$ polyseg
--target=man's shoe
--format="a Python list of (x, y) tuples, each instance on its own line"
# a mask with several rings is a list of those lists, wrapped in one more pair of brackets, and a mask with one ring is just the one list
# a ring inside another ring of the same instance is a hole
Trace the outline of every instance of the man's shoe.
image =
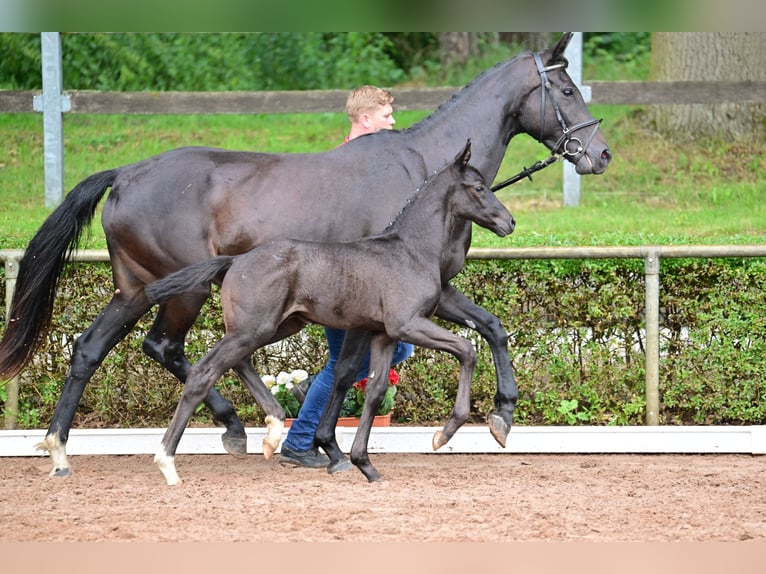
[(299, 451), (293, 450), (283, 445), (281, 448), (280, 462), (296, 466), (301, 466), (311, 468), (326, 468), (329, 463), (329, 457), (318, 451), (316, 447), (310, 449), (305, 451)]
[(293, 386), (291, 392), (301, 406), (304, 403), (308, 390), (317, 374), (315, 374), (302, 381), (298, 384)]

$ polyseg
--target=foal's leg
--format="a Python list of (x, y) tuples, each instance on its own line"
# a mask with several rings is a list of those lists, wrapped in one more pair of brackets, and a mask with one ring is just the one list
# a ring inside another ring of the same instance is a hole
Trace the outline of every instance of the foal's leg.
[(285, 413), (283, 408), (262, 380), (254, 368), (250, 358), (248, 357), (237, 364), (234, 368), (237, 373), (255, 399), (257, 403), (265, 412), (265, 421), (267, 428), (267, 433), (262, 443), (264, 457), (269, 460), (280, 443), (284, 426)]
[(342, 467), (346, 459), (336, 441), (335, 430), (345, 396), (355, 381), (369, 347), (371, 333), (367, 331), (356, 331), (352, 330), (346, 332), (340, 354), (335, 366), (333, 387), (330, 397), (321, 417), (315, 433), (315, 445), (323, 448), (330, 459), (327, 469), (330, 474)]
[[(264, 457), (269, 460), (280, 444), (284, 427), (285, 413), (282, 407), (254, 369), (251, 359), (249, 358), (242, 361), (234, 368), (266, 415), (265, 420), (267, 428), (267, 433), (262, 443)], [(266, 344), (274, 343), (298, 332), (305, 326), (305, 322), (295, 319), (289, 319), (278, 326), (276, 333)]]
[(370, 461), (368, 451), (369, 438), (374, 418), (384, 398), (387, 389), (390, 367), (397, 342), (380, 332), (372, 338), (370, 349), (371, 353), (369, 374), (366, 389), (365, 404), (351, 449), (351, 462), (358, 467), (370, 482), (381, 480), (382, 476)]
[(227, 333), (214, 348), (192, 367), (183, 389), (182, 395), (170, 424), (161, 442), (161, 446), (154, 459), (164, 476), (168, 485), (174, 485), (180, 482), (174, 463), (175, 452), (185, 429), (196, 408), (206, 397), (217, 380), (229, 369), (239, 364), (253, 353), (257, 346), (249, 334), (234, 335)]
[(467, 421), (470, 414), (470, 387), (476, 362), (476, 353), (471, 342), (437, 325), (425, 317), (417, 317), (404, 326), (400, 332), (394, 334), (395, 338), (410, 342), (418, 346), (448, 352), (457, 358), (460, 364), (460, 374), (456, 399), (453, 409), (442, 430), (436, 432), (432, 440), (433, 449), (436, 450), (448, 442), (459, 428)]
[(497, 392), (494, 398), (495, 410), (488, 418), (488, 425), (494, 438), (502, 447), (506, 447), (506, 440), (511, 428), (518, 392), (508, 351), (508, 336), (498, 318), (478, 306), (449, 284), (443, 290), (435, 315), (453, 323), (469, 327), (480, 333), (487, 341), (491, 350), (497, 377)]
[[(144, 352), (163, 366), (183, 383), (187, 380), (190, 367), (190, 363), (184, 352), (184, 339), (199, 313), (202, 306), (209, 295), (209, 288), (173, 298), (160, 305), (152, 328), (145, 338), (143, 345)], [(244, 427), (239, 419), (233, 406), (213, 387), (203, 401), (212, 413), (215, 421), (224, 425), (226, 429), (221, 438), (225, 451), (238, 456), (244, 456), (247, 452), (247, 439)]]

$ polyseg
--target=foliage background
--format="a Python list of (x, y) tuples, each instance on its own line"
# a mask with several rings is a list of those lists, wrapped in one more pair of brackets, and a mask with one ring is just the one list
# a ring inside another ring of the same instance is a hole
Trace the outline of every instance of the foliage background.
[[(277, 33), (62, 33), (61, 38), (65, 89), (132, 91), (152, 90), (207, 91), (240, 90), (293, 90), (347, 88), (364, 83), (386, 86), (408, 83), (437, 83), (457, 86), (470, 80), (471, 69), (460, 66), (442, 66), (438, 33), (391, 33), (369, 32), (328, 33), (316, 32), (281, 32)], [(41, 89), (40, 34), (0, 33), (0, 89)], [(613, 59), (624, 66), (646, 65), (650, 41), (649, 33), (586, 33), (583, 51), (590, 56)], [(533, 35), (512, 35), (510, 45), (499, 33), (478, 34), (475, 66), (496, 61), (497, 52), (522, 49), (518, 41), (534, 42)]]
[[(477, 303), (499, 316), (510, 335), (509, 348), (521, 392), (515, 421), (520, 424), (641, 425), (644, 418), (643, 262), (639, 260), (596, 260), (484, 261), (470, 261), (454, 283)], [(766, 420), (766, 403), (763, 399), (766, 364), (766, 262), (760, 259), (663, 259), (661, 277), (661, 305), (660, 420), (662, 424), (763, 424)], [(138, 427), (166, 425), (182, 390), (174, 378), (142, 354), (141, 343), (152, 322), (151, 312), (107, 358), (87, 386), (74, 426)], [(62, 282), (51, 331), (32, 365), (20, 376), (21, 428), (37, 428), (49, 421), (68, 367), (73, 341), (109, 299), (110, 269), (107, 263), (72, 265)], [(397, 369), (401, 376), (393, 414), (394, 421), (421, 424), (440, 424), (453, 407), (458, 371), (457, 361), (449, 355), (420, 349)], [(279, 344), (259, 350), (254, 358), (259, 373), (270, 374), (301, 368), (314, 373), (325, 364), (326, 345), (321, 328), (313, 326)], [(460, 333), (472, 339), (480, 355), (472, 387), (472, 422), (483, 422), (492, 408), (496, 384), (489, 348), (477, 334), (467, 330)], [(216, 291), (187, 338), (187, 353), (194, 362), (221, 336), (223, 325)], [(234, 403), (245, 424), (262, 425), (262, 412), (233, 374), (219, 382), (218, 389)], [(208, 413), (201, 409), (195, 419), (197, 423), (211, 423)]]

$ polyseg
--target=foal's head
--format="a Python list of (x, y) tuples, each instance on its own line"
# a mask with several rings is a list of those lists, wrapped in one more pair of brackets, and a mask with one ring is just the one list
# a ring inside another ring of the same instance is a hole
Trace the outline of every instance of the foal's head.
[(492, 192), (490, 185), (479, 171), (469, 164), (471, 153), (471, 140), (468, 138), (466, 145), (457, 155), (448, 169), (451, 179), (449, 197), (450, 207), (454, 215), (470, 220), (502, 237), (510, 234), (515, 226), (515, 222), (511, 214)]

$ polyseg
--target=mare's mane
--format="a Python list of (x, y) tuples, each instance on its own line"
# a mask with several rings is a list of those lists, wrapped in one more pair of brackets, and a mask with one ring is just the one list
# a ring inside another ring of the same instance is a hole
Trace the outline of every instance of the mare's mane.
[(492, 67), (482, 72), (460, 89), (453, 93), (451, 97), (440, 105), (435, 111), (411, 126), (402, 130), (396, 130), (405, 135), (427, 129), (430, 124), (436, 121), (443, 114), (447, 114), (462, 100), (466, 93), (473, 90), (484, 81), (487, 77), (496, 75), (502, 68), (514, 66), (521, 59), (531, 56), (531, 52), (528, 51), (517, 55), (509, 60), (497, 63)]

